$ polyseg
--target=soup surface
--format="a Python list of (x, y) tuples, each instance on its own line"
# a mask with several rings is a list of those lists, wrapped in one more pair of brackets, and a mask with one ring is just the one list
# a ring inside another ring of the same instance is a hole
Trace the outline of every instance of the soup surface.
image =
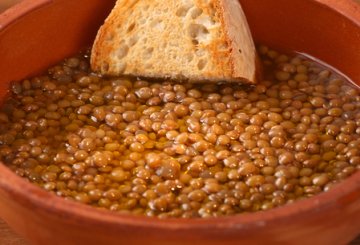
[(166, 81), (150, 81), (120, 77), (116, 78), (106, 78), (90, 72), (88, 53), (67, 59), (43, 75), (12, 84), (8, 97), (1, 107), (0, 118), (0, 156), (3, 162), (17, 174), (61, 197), (112, 211), (159, 217), (180, 217), (187, 218), (232, 215), (237, 213), (267, 210), (327, 191), (336, 183), (349, 176), (360, 168), (360, 94), (358, 89), (340, 76), (313, 61), (300, 56), (287, 56), (263, 46), (258, 48), (264, 67), (264, 79), (253, 87), (226, 84), (222, 85), (207, 84), (199, 85)]

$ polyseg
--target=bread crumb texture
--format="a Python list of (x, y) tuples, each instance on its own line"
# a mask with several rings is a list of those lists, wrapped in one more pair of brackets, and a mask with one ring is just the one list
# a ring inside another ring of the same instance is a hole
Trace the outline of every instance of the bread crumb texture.
[[(253, 80), (255, 73), (254, 67), (249, 66), (240, 71), (238, 66), (243, 66), (247, 62), (255, 62), (255, 48), (248, 29), (245, 17), (237, 0), (229, 0), (225, 1), (213, 0), (118, 0), (114, 9), (99, 32), (92, 51), (91, 63), (94, 70), (107, 75), (126, 75), (178, 79), (217, 81)], [(241, 40), (234, 40), (233, 34), (242, 35)], [(245, 23), (236, 23), (235, 26), (229, 26), (235, 21), (245, 21)], [(233, 4), (235, 13), (227, 13)]]

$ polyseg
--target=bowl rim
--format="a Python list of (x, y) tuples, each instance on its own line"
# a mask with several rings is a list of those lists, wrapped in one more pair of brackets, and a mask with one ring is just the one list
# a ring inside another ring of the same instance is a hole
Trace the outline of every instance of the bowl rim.
[[(13, 172), (2, 162), (0, 162), (0, 193), (3, 192), (7, 196), (14, 198), (20, 203), (30, 207), (57, 217), (71, 217), (70, 222), (82, 223), (85, 220), (90, 223), (109, 227), (114, 225), (119, 226), (127, 226), (152, 228), (171, 231), (188, 230), (223, 230), (231, 228), (240, 231), (246, 231), (256, 227), (264, 227), (273, 223), (286, 222), (297, 217), (311, 214), (316, 210), (320, 210), (325, 211), (333, 206), (340, 207), (345, 203), (351, 203), (355, 201), (354, 196), (360, 197), (360, 171), (358, 171), (350, 177), (344, 180), (329, 191), (313, 196), (313, 197), (266, 211), (261, 211), (254, 213), (244, 213), (231, 216), (222, 217), (186, 219), (178, 218), (161, 219), (143, 216), (136, 216), (128, 214), (121, 214), (94, 208), (90, 206), (67, 200), (50, 193), (22, 178), (18, 176)], [(54, 0), (24, 0), (13, 7), (0, 14), (0, 32), (13, 24), (16, 20), (29, 13), (52, 3)], [(346, 0), (306, 0), (314, 2), (332, 10), (348, 19), (360, 27), (360, 7), (354, 2)]]

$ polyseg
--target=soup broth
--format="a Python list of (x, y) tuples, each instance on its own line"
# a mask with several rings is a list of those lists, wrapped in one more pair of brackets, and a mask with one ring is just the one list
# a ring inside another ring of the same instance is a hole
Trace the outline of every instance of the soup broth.
[(103, 77), (90, 71), (88, 53), (70, 58), (51, 68), (43, 75), (13, 83), (0, 111), (0, 156), (3, 162), (18, 175), (58, 196), (111, 211), (164, 218), (171, 217), (187, 218), (204, 217), (213, 217), (266, 210), (294, 202), (329, 190), (338, 182), (353, 174), (360, 167), (360, 98), (359, 89), (331, 70), (314, 61), (298, 55), (283, 55), (262, 45), (259, 50), (264, 69), (264, 78), (252, 87), (235, 84), (190, 84), (185, 82), (163, 81), (149, 81), (145, 79), (121, 77)]

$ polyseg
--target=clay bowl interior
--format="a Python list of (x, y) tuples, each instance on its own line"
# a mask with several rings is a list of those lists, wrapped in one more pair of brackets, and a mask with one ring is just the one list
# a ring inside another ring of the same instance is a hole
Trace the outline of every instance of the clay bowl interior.
[[(360, 231), (360, 171), (347, 179), (330, 191), (297, 203), (265, 212), (237, 215), (232, 217), (198, 220), (163, 220), (114, 214), (64, 200), (34, 186), (17, 176), (0, 163), (0, 216), (18, 232), (34, 244), (65, 244), (69, 245), (86, 244), (187, 244), (261, 244), (265, 241), (269, 244), (281, 243), (290, 244), (304, 244), (308, 242), (315, 244), (345, 244), (355, 238)], [(25, 0), (0, 16), (0, 97), (5, 96), (10, 81), (22, 79), (39, 73), (48, 67), (86, 47), (90, 47), (98, 28), (114, 4), (114, 0)], [(256, 41), (283, 50), (303, 52), (318, 58), (338, 69), (356, 83), (360, 85), (360, 8), (350, 0), (241, 0)]]

